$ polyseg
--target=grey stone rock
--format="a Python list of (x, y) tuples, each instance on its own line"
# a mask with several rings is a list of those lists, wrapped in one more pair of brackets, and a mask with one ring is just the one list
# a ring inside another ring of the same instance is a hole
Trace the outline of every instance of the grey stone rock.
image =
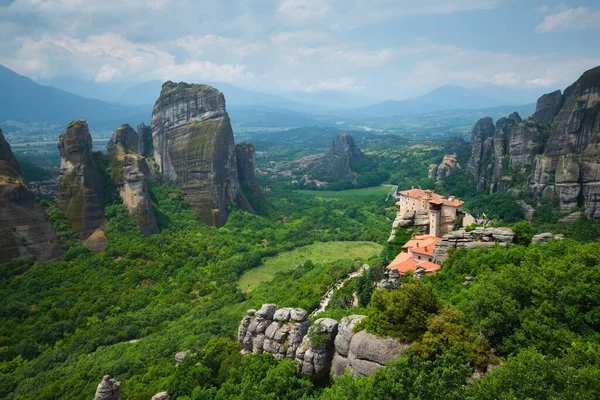
[(153, 396), (151, 400), (171, 400), (171, 398), (168, 392), (159, 392)]
[(326, 177), (354, 177), (356, 174), (351, 170), (350, 166), (352, 162), (362, 159), (363, 155), (359, 148), (356, 145), (352, 136), (345, 133), (341, 133), (336, 136), (328, 153), (320, 160), (316, 164), (315, 168), (323, 172)]
[(190, 350), (185, 350), (187, 351), (182, 351), (175, 354), (175, 359), (176, 365), (178, 365), (182, 363), (184, 359), (190, 352)]
[(58, 144), (61, 160), (61, 164), (58, 188), (58, 206), (70, 222), (79, 239), (84, 241), (96, 230), (105, 224), (104, 207), (104, 197), (95, 161), (92, 152), (92, 140), (86, 121), (80, 120), (71, 122), (65, 131), (60, 134)]
[(438, 242), (434, 248), (433, 256), (436, 261), (440, 262), (446, 260), (448, 250), (454, 248), (466, 248), (470, 249), (474, 248), (491, 247), (497, 243), (501, 245), (508, 243), (512, 243), (514, 238), (514, 232), (508, 228), (478, 228), (468, 232), (463, 229), (451, 232), (443, 236), (441, 241)]
[(532, 243), (544, 244), (548, 242), (553, 239), (558, 239), (556, 240), (564, 239), (564, 235), (560, 234), (545, 233), (541, 233), (541, 234), (534, 235), (532, 239)]
[(243, 193), (238, 176), (238, 169), (232, 128), (225, 106), (225, 99), (222, 93), (211, 86), (169, 82), (164, 83), (160, 95), (155, 104), (152, 116), (152, 130), (154, 157), (160, 171), (166, 180), (177, 184), (201, 220), (210, 225), (222, 226), (228, 218), (228, 205), (235, 204), (242, 209), (250, 212), (254, 210)]
[(257, 313), (257, 316), (266, 319), (273, 319), (274, 315), (278, 308), (277, 305), (273, 304), (263, 304), (261, 308)]
[(558, 222), (560, 224), (566, 224), (574, 222), (581, 218), (581, 212), (575, 212), (559, 219)]
[(354, 335), (353, 329), (360, 321), (367, 316), (361, 315), (350, 315), (352, 316), (344, 317), (340, 322), (338, 328), (338, 333), (335, 338), (334, 342), (336, 353), (342, 356), (347, 357), (349, 352), (350, 347), (350, 343)]
[(544, 123), (552, 123), (555, 117), (558, 113), (562, 105), (562, 94), (560, 90), (553, 91), (555, 92), (542, 95), (537, 101), (536, 107), (536, 111), (534, 115), (537, 122)]
[(274, 314), (273, 318), (276, 322), (277, 321), (285, 322), (289, 320), (292, 309), (288, 308), (282, 308), (277, 310)]
[(135, 221), (141, 233), (148, 236), (159, 232), (152, 206), (147, 184), (150, 174), (150, 170), (143, 156), (136, 153), (138, 146), (138, 134), (129, 125), (125, 124), (115, 131), (107, 146), (113, 178), (123, 202), (128, 208), (130, 214)]
[(34, 195), (28, 187), (19, 172), (19, 166), (8, 143), (0, 130), (0, 264), (7, 262), (15, 258), (26, 258), (32, 256), (39, 261), (47, 261), (59, 258), (63, 253), (53, 228), (49, 222), (45, 212), (36, 201)]
[(294, 308), (296, 309), (292, 309), (290, 315), (290, 319), (297, 322), (300, 322), (305, 320), (307, 316), (307, 314), (306, 310), (299, 308)]
[(121, 387), (119, 382), (109, 376), (109, 375), (105, 375), (102, 380), (98, 386), (95, 395), (94, 400), (121, 400)]

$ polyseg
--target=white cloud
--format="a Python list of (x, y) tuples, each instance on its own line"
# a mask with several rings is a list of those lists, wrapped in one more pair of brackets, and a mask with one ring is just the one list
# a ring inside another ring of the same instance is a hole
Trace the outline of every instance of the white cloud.
[(600, 11), (593, 11), (586, 7), (579, 7), (572, 9), (567, 9), (556, 14), (546, 16), (543, 22), (535, 28), (536, 32), (543, 33), (558, 31), (582, 30), (595, 29), (600, 29)]
[(498, 86), (516, 86), (520, 84), (521, 80), (518, 74), (511, 72), (504, 72), (500, 73), (497, 73), (491, 76), (491, 84)]
[(323, 81), (310, 85), (305, 88), (306, 92), (313, 92), (329, 90), (334, 90), (347, 92), (348, 91), (358, 91), (364, 89), (365, 87), (364, 85), (360, 85), (356, 83), (356, 78), (339, 78), (337, 79)]

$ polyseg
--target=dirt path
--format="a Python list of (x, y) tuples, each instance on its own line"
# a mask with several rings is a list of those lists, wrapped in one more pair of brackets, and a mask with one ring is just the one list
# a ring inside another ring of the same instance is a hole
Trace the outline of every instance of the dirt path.
[(343, 280), (335, 284), (335, 286), (331, 289), (322, 297), (318, 308), (313, 311), (309, 316), (310, 317), (314, 316), (324, 311), (328, 304), (334, 292), (342, 287), (345, 282), (355, 277), (362, 275), (369, 267), (367, 264), (363, 264), (358, 270), (350, 274)]

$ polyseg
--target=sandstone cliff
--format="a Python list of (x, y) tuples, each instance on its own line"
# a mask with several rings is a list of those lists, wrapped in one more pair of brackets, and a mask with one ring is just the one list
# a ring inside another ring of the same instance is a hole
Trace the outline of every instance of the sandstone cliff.
[(559, 211), (566, 212), (575, 207), (585, 207), (587, 216), (600, 219), (600, 163), (598, 159), (598, 135), (600, 131), (600, 66), (586, 72), (572, 85), (563, 92), (557, 91), (542, 96), (538, 101), (535, 114), (527, 121), (515, 120), (511, 126), (501, 119), (495, 127), (491, 118), (484, 118), (475, 124), (471, 139), (472, 153), (468, 169), (475, 179), (478, 191), (488, 191), (492, 193), (511, 189), (531, 191), (535, 202), (548, 201), (558, 203)]
[(155, 104), (152, 119), (152, 134), (155, 160), (164, 178), (177, 184), (191, 204), (192, 208), (204, 222), (221, 227), (226, 221), (228, 216), (227, 206), (236, 203), (242, 210), (254, 211), (242, 191), (238, 178), (238, 172), (232, 127), (225, 106), (225, 99), (222, 93), (210, 86), (183, 83), (174, 83), (169, 81), (164, 84), (160, 95)]
[(129, 125), (125, 124), (115, 131), (107, 146), (113, 179), (119, 191), (120, 195), (141, 232), (147, 236), (159, 232), (147, 187), (147, 181), (150, 171), (144, 157), (136, 153), (139, 146), (139, 135)]
[(240, 143), (235, 146), (236, 153), (237, 167), (239, 182), (241, 183), (243, 190), (248, 196), (249, 200), (251, 200), (250, 195), (254, 196), (254, 197), (265, 205), (270, 207), (270, 204), (259, 187), (255, 172), (256, 169), (254, 160), (255, 152), (254, 146), (250, 143)]
[(63, 254), (53, 228), (47, 219), (45, 212), (36, 202), (33, 194), (29, 189), (20, 174), (19, 166), (8, 143), (0, 130), (0, 264), (15, 258), (35, 257), (39, 261), (47, 261), (59, 257)]

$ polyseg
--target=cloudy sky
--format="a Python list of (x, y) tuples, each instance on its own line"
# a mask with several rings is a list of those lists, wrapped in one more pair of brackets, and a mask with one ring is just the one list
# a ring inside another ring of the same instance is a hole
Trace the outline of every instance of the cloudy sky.
[(502, 89), (521, 88), (547, 91), (565, 87), (587, 69), (600, 64), (600, 5), (599, 1), (463, 0), (72, 0), (0, 0), (0, 62), (19, 73), (37, 79), (73, 77), (98, 82), (137, 83), (153, 79), (228, 82), (247, 88), (273, 92), (315, 92), (335, 90), (377, 98), (401, 99), (421, 94), (443, 84), (453, 84), (477, 88), (489, 87)]

